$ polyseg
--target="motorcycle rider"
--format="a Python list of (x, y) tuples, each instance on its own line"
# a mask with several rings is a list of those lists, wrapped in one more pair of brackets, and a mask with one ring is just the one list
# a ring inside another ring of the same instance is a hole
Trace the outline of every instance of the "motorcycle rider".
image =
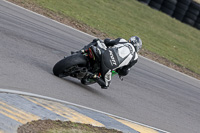
[[(121, 76), (126, 76), (129, 72), (131, 67), (136, 63), (137, 63), (138, 57), (137, 51), (138, 53), (142, 46), (142, 40), (137, 36), (132, 36), (128, 41), (122, 38), (118, 38), (114, 40), (109, 39), (105, 39), (103, 43), (105, 44), (108, 50), (112, 52), (112, 50), (116, 51), (115, 53), (117, 54), (118, 58), (120, 58), (121, 61), (119, 65), (112, 69), (115, 70), (121, 78)], [(101, 78), (98, 76), (91, 73), (88, 76), (97, 82), (101, 87), (101, 88), (106, 89), (109, 87), (111, 80), (112, 70), (108, 70), (108, 71), (103, 73)], [(94, 39), (93, 42), (83, 48), (83, 50), (86, 49), (92, 45), (96, 44), (99, 40), (101, 43), (103, 42), (99, 39)], [(85, 84), (84, 79), (82, 79), (80, 83)], [(113, 62), (114, 64), (115, 66), (115, 62)]]

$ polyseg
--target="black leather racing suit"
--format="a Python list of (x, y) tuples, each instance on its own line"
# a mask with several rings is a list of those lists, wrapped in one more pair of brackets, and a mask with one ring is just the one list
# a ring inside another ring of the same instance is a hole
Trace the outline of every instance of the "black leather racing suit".
[[(133, 65), (137, 63), (138, 59), (138, 55), (135, 55), (138, 53), (134, 52), (134, 56), (133, 57), (128, 64), (129, 65), (126, 65), (122, 67), (116, 69), (116, 71), (119, 75), (120, 76), (125, 76), (129, 73), (130, 69)], [(107, 39), (104, 40), (104, 44), (108, 47), (112, 47), (119, 44), (124, 44), (128, 42), (126, 40), (121, 38), (116, 38), (118, 39), (112, 40), (107, 38)]]
[[(138, 57), (138, 55), (133, 46), (124, 39), (120, 38), (118, 38), (114, 40), (109, 39), (105, 39), (104, 42), (104, 43), (107, 47), (108, 48), (117, 48), (115, 47), (120, 48), (127, 47), (127, 45), (131, 46), (133, 49), (133, 51), (129, 51), (132, 55), (131, 57), (133, 58), (129, 59), (128, 60), (128, 64), (126, 61), (126, 65), (120, 65), (121, 67), (115, 69), (115, 70), (118, 74), (120, 76), (126, 76), (129, 72), (131, 67), (136, 63), (137, 63)], [(101, 87), (102, 88), (106, 89), (109, 86), (110, 82), (108, 83), (106, 83), (105, 79), (101, 78), (94, 79), (96, 80), (96, 81)], [(92, 43), (94, 44), (94, 42), (100, 40), (98, 39), (94, 39)], [(89, 45), (91, 45), (90, 43)]]

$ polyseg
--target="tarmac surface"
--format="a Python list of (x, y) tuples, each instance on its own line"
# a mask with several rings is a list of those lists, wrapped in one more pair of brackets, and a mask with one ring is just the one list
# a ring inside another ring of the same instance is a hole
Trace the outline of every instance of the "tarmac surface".
[(62, 79), (54, 76), (52, 72), (52, 68), (54, 64), (65, 56), (70, 54), (71, 51), (75, 51), (80, 49), (85, 45), (92, 41), (93, 37), (47, 18), (28, 11), (4, 1), (0, 1), (0, 55), (1, 59), (0, 68), (0, 87), (4, 89), (15, 90), (24, 92), (28, 92), (62, 100), (77, 104), (98, 110), (112, 114), (148, 125), (171, 132), (178, 133), (198, 133), (200, 130), (199, 122), (200, 124), (200, 81), (158, 64), (140, 56), (138, 62), (131, 70), (128, 76), (124, 77), (124, 81), (120, 81), (117, 76), (113, 77), (111, 86), (106, 90), (102, 90), (97, 84), (89, 86), (82, 85), (78, 80), (71, 78), (64, 78)]

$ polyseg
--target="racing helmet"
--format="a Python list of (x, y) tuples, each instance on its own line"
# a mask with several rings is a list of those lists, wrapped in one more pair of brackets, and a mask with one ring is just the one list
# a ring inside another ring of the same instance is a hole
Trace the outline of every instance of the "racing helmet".
[(142, 44), (142, 40), (137, 36), (133, 36), (127, 41), (130, 43), (134, 46), (136, 52), (139, 52), (140, 48), (141, 50)]

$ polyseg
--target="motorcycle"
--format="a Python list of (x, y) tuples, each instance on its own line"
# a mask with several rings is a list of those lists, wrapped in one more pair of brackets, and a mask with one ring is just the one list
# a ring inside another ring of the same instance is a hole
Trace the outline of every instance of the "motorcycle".
[[(112, 76), (116, 75), (117, 73), (114, 69), (118, 67), (120, 63), (120, 59), (118, 58), (115, 50), (111, 48), (107, 48), (104, 43), (103, 43), (99, 40), (92, 44), (91, 44), (87, 46), (83, 49), (77, 52), (75, 52), (61, 60), (54, 65), (53, 70), (54, 75), (62, 78), (63, 77), (71, 76), (72, 77), (81, 80), (81, 84), (88, 85), (96, 83), (96, 80), (90, 76), (91, 73), (95, 75), (108, 81), (112, 79), (104, 76), (110, 69), (112, 73)], [(120, 76), (121, 80), (123, 79)]]

